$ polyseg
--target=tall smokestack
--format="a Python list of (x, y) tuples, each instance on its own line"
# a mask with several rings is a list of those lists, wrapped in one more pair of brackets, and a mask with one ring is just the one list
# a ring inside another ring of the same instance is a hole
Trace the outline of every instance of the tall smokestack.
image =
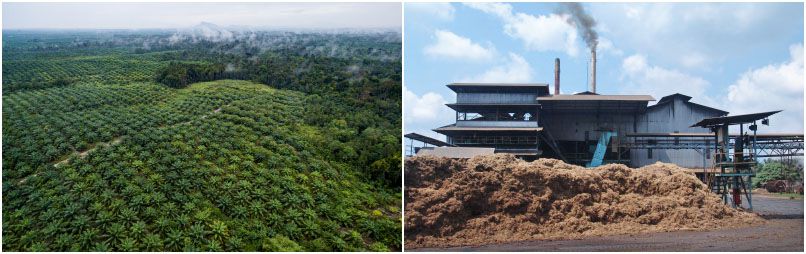
[(596, 52), (595, 48), (591, 48), (591, 71), (590, 75), (591, 75), (589, 88), (589, 92), (596, 93)]
[(559, 95), (560, 93), (560, 60), (559, 58), (555, 58), (555, 78), (554, 95)]
[(591, 50), (591, 67), (589, 91), (595, 93), (596, 91), (596, 49), (598, 45), (598, 34), (594, 28), (597, 22), (593, 17), (588, 14), (580, 3), (560, 3), (557, 11), (561, 14), (569, 15), (566, 21), (570, 24), (575, 25), (580, 32), (587, 45)]

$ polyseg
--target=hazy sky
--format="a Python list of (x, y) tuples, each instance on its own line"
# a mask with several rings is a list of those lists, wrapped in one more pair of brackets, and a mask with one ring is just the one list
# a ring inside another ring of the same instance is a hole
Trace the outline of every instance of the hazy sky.
[(395, 3), (3, 3), (3, 29), (58, 28), (80, 29), (89, 28), (179, 28), (192, 26), (204, 21), (223, 26), (244, 26), (278, 28), (401, 28), (401, 3)]

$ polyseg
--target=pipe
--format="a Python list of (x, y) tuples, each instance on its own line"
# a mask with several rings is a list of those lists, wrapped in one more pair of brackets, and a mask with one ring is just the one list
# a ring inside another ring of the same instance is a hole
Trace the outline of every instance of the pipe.
[(555, 76), (554, 95), (559, 95), (560, 93), (560, 60), (559, 58), (555, 58)]
[(596, 61), (597, 63), (596, 56), (596, 52), (595, 48), (591, 50), (591, 72), (590, 85), (589, 89), (591, 93), (596, 93)]

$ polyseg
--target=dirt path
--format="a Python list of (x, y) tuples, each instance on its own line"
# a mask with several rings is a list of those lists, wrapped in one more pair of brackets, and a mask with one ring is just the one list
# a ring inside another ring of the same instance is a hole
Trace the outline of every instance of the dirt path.
[[(84, 151), (75, 151), (70, 154), (66, 155), (62, 160), (52, 163), (53, 166), (57, 168), (68, 163), (69, 163), (69, 158), (74, 154), (79, 156), (82, 158), (86, 157), (88, 154), (95, 150), (100, 146), (109, 146), (119, 144), (122, 140), (124, 136), (114, 137), (112, 141), (104, 142), (98, 142), (93, 145), (88, 149)], [(210, 112), (204, 114), (199, 117), (200, 119), (204, 119), (211, 115), (216, 114), (220, 112), (224, 106), (228, 106), (229, 104), (219, 107)], [(30, 177), (36, 177), (41, 172), (36, 172), (24, 177), (17, 182), (19, 184), (25, 183)], [(179, 123), (164, 127), (188, 124), (192, 122), (192, 120), (187, 121)]]
[(754, 197), (754, 210), (769, 220), (760, 226), (697, 232), (685, 231), (612, 236), (572, 240), (556, 240), (528, 241), (515, 243), (467, 247), (406, 249), (406, 251), (575, 251), (579, 252), (594, 251), (779, 251), (802, 252), (804, 248), (804, 237), (803, 200), (791, 200), (772, 198), (759, 195)]
[[(76, 154), (82, 158), (86, 157), (89, 153), (95, 150), (100, 146), (106, 146), (115, 145), (121, 142), (123, 136), (117, 137), (112, 140), (108, 142), (99, 142), (93, 145), (92, 148), (79, 152), (77, 151), (73, 153)], [(218, 107), (218, 108), (210, 112), (200, 116), (200, 119), (204, 119), (213, 114), (219, 113), (223, 107)], [(52, 165), (55, 167), (59, 167), (69, 162), (69, 156), (63, 160), (57, 162)], [(190, 121), (183, 122), (168, 126), (165, 127), (188, 124), (193, 120), (188, 120)], [(27, 178), (27, 177), (20, 180), (20, 183), (23, 183)], [(36, 177), (36, 172), (35, 174), (31, 174)]]
[[(83, 158), (86, 157), (89, 153), (97, 149), (102, 146), (108, 146), (115, 145), (121, 142), (123, 137), (116, 137), (112, 140), (107, 142), (99, 142), (94, 144), (91, 148), (84, 151), (78, 152), (74, 152), (75, 155), (76, 153), (79, 157)], [(63, 160), (60, 161), (53, 164), (54, 167), (59, 167), (64, 164), (69, 163), (69, 156)]]

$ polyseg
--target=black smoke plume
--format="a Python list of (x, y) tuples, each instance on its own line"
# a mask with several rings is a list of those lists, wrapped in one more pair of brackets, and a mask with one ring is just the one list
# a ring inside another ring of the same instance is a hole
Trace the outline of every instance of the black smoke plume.
[(584, 9), (580, 3), (572, 2), (567, 3), (560, 3), (559, 12), (570, 15), (572, 19), (569, 21), (572, 25), (576, 25), (577, 27), (582, 33), (583, 38), (590, 49), (595, 51), (598, 44), (598, 35), (594, 28), (596, 26), (596, 22), (594, 18), (589, 15)]

